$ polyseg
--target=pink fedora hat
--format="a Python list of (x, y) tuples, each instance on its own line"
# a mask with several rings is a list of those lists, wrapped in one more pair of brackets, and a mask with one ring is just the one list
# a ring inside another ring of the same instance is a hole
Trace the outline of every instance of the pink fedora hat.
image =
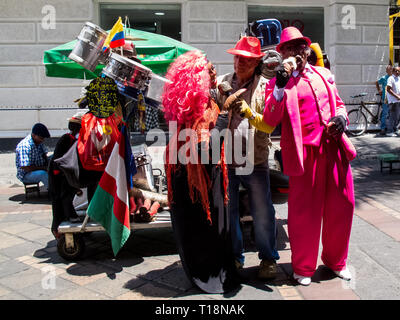
[(261, 51), (261, 47), (260, 42), (257, 38), (253, 37), (243, 37), (236, 43), (235, 48), (228, 49), (227, 52), (234, 55), (237, 55), (249, 58), (260, 58), (266, 54), (262, 52)]
[(295, 27), (288, 27), (284, 29), (283, 28), (281, 35), (280, 43), (277, 45), (276, 49), (279, 53), (282, 45), (290, 41), (300, 39), (305, 40), (308, 46), (312, 45), (311, 44), (311, 40), (307, 37), (303, 36), (301, 32)]

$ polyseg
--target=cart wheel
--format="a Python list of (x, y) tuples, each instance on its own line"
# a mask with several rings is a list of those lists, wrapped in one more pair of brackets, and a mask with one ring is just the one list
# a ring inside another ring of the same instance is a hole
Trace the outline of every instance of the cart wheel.
[(72, 234), (73, 240), (73, 246), (72, 248), (68, 248), (66, 242), (66, 236), (64, 235), (58, 240), (57, 245), (57, 250), (59, 255), (66, 260), (70, 261), (74, 261), (79, 260), (82, 256), (85, 249), (85, 243), (81, 235), (74, 234), (73, 236)]

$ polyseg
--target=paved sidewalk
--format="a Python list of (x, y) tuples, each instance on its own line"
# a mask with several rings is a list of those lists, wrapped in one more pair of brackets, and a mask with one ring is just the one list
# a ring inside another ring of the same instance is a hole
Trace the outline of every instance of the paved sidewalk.
[(256, 277), (259, 260), (253, 246), (248, 237), (247, 242), (246, 260), (243, 273), (247, 280), (238, 291), (224, 295), (205, 294), (193, 287), (186, 277), (180, 263), (171, 228), (135, 231), (117, 257), (113, 257), (108, 235), (102, 231), (85, 236), (86, 249), (84, 259), (75, 263), (65, 261), (57, 254), (56, 243), (50, 232), (51, 206), (46, 197), (37, 198), (32, 196), (25, 201), (23, 186), (15, 179), (14, 154), (0, 154), (0, 242), (0, 299), (67, 299), (76, 300), (93, 299), (97, 300), (116, 299), (168, 299), (177, 300), (198, 299), (207, 301), (226, 300), (299, 300), (330, 299), (360, 300), (371, 299), (400, 299), (400, 205), (400, 172), (380, 174), (377, 156), (382, 153), (400, 153), (400, 138), (376, 138), (371, 134), (352, 139), (358, 148), (358, 157), (353, 163), (356, 198), (356, 207), (351, 238), (348, 263), (354, 277), (352, 281), (346, 282), (339, 279), (319, 261), (317, 270), (309, 287), (296, 286), (291, 280), (290, 249), (287, 234), (287, 204), (276, 204), (278, 231), (278, 248), (281, 258), (278, 262), (280, 272), (278, 278), (269, 282), (259, 281)]

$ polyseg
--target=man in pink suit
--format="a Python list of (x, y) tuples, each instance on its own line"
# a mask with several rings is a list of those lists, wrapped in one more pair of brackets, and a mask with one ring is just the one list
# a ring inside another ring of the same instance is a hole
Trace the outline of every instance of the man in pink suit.
[(283, 30), (277, 50), (287, 62), (278, 70), (276, 78), (272, 79), (266, 89), (266, 106), (264, 110), (263, 119), (266, 124), (273, 127), (282, 123), (281, 143), (284, 173), (289, 176), (288, 223), (288, 230), (292, 254), (293, 278), (303, 285), (309, 285), (316, 268), (322, 224), (322, 241), (323, 249), (321, 258), (324, 264), (345, 280), (351, 280), (351, 275), (346, 265), (354, 206), (353, 178), (349, 162), (356, 156), (355, 148), (344, 133), (348, 118), (344, 104), (339, 95), (332, 75), (328, 69), (310, 66), (307, 62), (311, 40), (303, 36), (299, 30), (293, 27), (288, 27)]

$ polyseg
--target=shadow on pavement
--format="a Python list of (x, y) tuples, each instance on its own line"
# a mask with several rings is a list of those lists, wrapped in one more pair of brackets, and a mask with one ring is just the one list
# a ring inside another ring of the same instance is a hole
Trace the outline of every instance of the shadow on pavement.
[[(184, 269), (179, 261), (178, 261), (162, 269), (153, 270), (139, 276), (147, 279), (152, 280), (153, 291), (145, 286), (132, 289), (144, 296), (155, 298), (191, 297), (192, 299), (196, 299), (196, 296), (204, 295), (204, 292), (192, 283), (186, 275)], [(295, 286), (296, 284), (288, 275), (291, 270), (290, 264), (278, 264), (278, 266), (281, 270), (276, 279), (270, 280), (261, 280), (257, 277), (258, 271), (258, 266), (245, 268), (239, 271), (238, 278), (240, 284), (233, 290), (221, 295), (225, 298), (232, 298), (239, 294), (244, 285), (253, 287), (253, 288), (267, 292), (273, 292), (275, 287), (284, 285), (291, 286)], [(129, 288), (129, 282), (127, 282), (123, 288)], [(182, 291), (177, 296), (176, 290)], [(172, 287), (175, 291), (171, 291)]]
[(25, 194), (18, 194), (10, 197), (8, 200), (15, 202), (19, 202), (21, 204), (51, 204), (51, 200), (49, 198), (47, 193), (43, 192), (42, 191), (39, 198), (37, 195), (29, 194), (27, 199), (25, 198)]
[[(332, 273), (334, 272), (324, 265), (319, 265), (315, 272), (311, 278), (313, 283), (320, 283), (325, 281), (329, 281), (337, 277), (334, 273)], [(289, 286), (302, 286), (296, 282), (292, 277), (293, 271), (291, 264), (292, 263), (287, 263), (279, 264), (278, 262), (278, 266), (280, 266), (284, 271), (286, 273), (287, 277), (286, 281), (283, 283)]]
[(318, 283), (331, 280), (337, 277), (334, 273), (334, 272), (324, 265), (320, 265), (317, 269), (312, 278), (312, 282), (314, 282)]
[(82, 234), (85, 245), (85, 250), (82, 257), (78, 260), (74, 261), (67, 261), (59, 255), (56, 248), (57, 244), (56, 240), (49, 241), (46, 246), (35, 251), (33, 256), (43, 259), (40, 263), (68, 265), (72, 263), (66, 270), (68, 274), (75, 276), (91, 276), (104, 273), (111, 279), (115, 278), (115, 274), (122, 272), (125, 268), (129, 268), (144, 262), (144, 257), (152, 257), (177, 254), (177, 250), (172, 235), (172, 231), (164, 228), (158, 229), (147, 229), (133, 232), (123, 247), (115, 257), (112, 251), (110, 238), (106, 232), (102, 231)]
[(132, 267), (141, 263), (145, 260), (141, 257), (131, 256), (130, 257), (115, 259), (112, 258), (108, 259), (103, 259), (99, 260), (93, 259), (88, 260), (83, 263), (78, 263), (71, 266), (66, 269), (67, 273), (74, 276), (82, 276), (84, 277), (93, 276), (105, 273), (109, 279), (116, 279), (116, 274), (122, 272), (126, 268)]
[[(177, 297), (182, 298), (191, 296), (190, 297), (195, 300), (197, 295), (204, 295), (205, 293), (196, 286), (186, 275), (180, 261), (178, 261), (169, 265), (162, 269), (156, 269), (140, 275), (141, 278), (151, 280), (151, 286), (144, 286), (133, 288), (129, 280), (124, 286), (125, 288), (133, 290), (143, 296), (154, 298), (172, 298)], [(233, 297), (241, 290), (242, 286), (239, 284), (237, 288), (222, 295), (226, 298)], [(273, 291), (269, 289), (268, 291)]]
[[(253, 223), (251, 221), (243, 223), (242, 229), (245, 252), (257, 252), (257, 250), (254, 239)], [(289, 239), (285, 229), (283, 225), (287, 225), (287, 219), (282, 219), (276, 218), (277, 240), (277, 250), (280, 251), (286, 249)]]
[(145, 257), (154, 256), (169, 255), (178, 254), (178, 252), (172, 228), (150, 228), (131, 232), (131, 235), (121, 251), (121, 253), (126, 250), (137, 255)]
[[(350, 138), (357, 150), (357, 157), (351, 163), (352, 170), (353, 174), (356, 206), (360, 205), (365, 198), (371, 198), (377, 201), (383, 196), (392, 196), (394, 190), (400, 190), (400, 172), (397, 170), (390, 173), (388, 169), (384, 169), (382, 173), (380, 170), (380, 164), (379, 155), (390, 153), (400, 155), (400, 138), (392, 138), (369, 135)], [(398, 163), (393, 165), (394, 168), (400, 167)]]

